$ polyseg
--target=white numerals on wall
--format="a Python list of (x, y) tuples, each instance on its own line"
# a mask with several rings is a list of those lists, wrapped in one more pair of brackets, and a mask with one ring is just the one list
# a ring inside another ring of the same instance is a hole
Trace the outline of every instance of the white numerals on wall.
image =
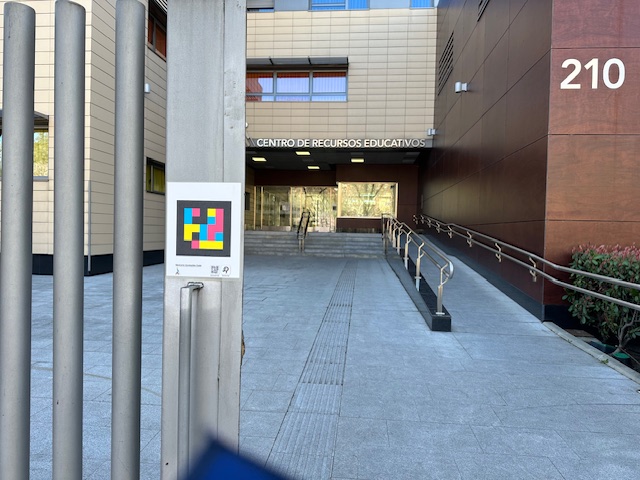
[[(618, 89), (624, 84), (626, 72), (624, 63), (619, 58), (612, 58), (605, 62), (602, 69), (602, 80), (605, 86), (610, 89)], [(566, 59), (562, 64), (562, 69), (573, 68), (559, 86), (562, 89), (581, 89), (582, 85), (577, 79), (583, 67), (579, 59)], [(591, 72), (591, 89), (597, 89), (599, 85), (599, 78), (600, 72), (599, 63), (599, 59), (595, 58), (584, 64), (584, 69)], [(613, 72), (613, 76), (616, 80), (612, 82), (612, 67), (616, 67), (617, 72)]]

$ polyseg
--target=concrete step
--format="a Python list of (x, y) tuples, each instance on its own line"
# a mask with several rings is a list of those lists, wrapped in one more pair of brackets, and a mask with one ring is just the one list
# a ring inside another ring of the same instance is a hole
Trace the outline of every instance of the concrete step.
[[(319, 257), (380, 257), (384, 256), (381, 234), (337, 233), (311, 232), (306, 236), (304, 255)], [(264, 231), (245, 231), (245, 253), (257, 255), (300, 255), (297, 238), (295, 232)]]

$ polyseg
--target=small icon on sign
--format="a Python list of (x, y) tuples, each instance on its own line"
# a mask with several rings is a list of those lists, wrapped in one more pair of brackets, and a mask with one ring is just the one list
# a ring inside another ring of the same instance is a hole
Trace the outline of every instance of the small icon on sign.
[(228, 266), (224, 266), (226, 267), (223, 267), (223, 275), (224, 275), (228, 276), (230, 272), (230, 268)]
[(214, 275), (218, 275), (219, 273), (219, 266), (215, 265), (217, 266), (211, 266), (211, 274)]
[(175, 275), (180, 275), (179, 269), (176, 268), (176, 272)]

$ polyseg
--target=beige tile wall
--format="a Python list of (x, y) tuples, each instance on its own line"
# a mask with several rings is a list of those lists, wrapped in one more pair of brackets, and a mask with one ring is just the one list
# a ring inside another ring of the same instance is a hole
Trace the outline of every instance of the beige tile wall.
[[(109, 254), (113, 252), (113, 186), (114, 164), (115, 36), (115, 0), (75, 0), (86, 8), (87, 14), (86, 66), (85, 189), (85, 254), (88, 253), (88, 217), (89, 181), (91, 184), (91, 255)], [(34, 181), (34, 201), (33, 252), (40, 254), (53, 254), (53, 198), (54, 170), (53, 147), (55, 138), (54, 97), (54, 0), (22, 1), (36, 10), (36, 55), (35, 110), (50, 116), (49, 141), (50, 155), (48, 180)], [(161, 162), (165, 161), (165, 138), (164, 113), (166, 106), (166, 61), (147, 48), (146, 53), (146, 81), (152, 85), (152, 93), (145, 96), (145, 132), (144, 155)], [(164, 196), (144, 193), (145, 204), (144, 245), (145, 250), (164, 249)], [(2, 38), (4, 1), (0, 1), (0, 55), (3, 49)]]
[(247, 102), (248, 135), (257, 138), (423, 138), (427, 129), (433, 127), (433, 100), (435, 93), (435, 79), (436, 9), (390, 9), (350, 11), (249, 13), (247, 24), (247, 57), (262, 57), (347, 56), (349, 60), (348, 81), (348, 101), (319, 103), (301, 102)]

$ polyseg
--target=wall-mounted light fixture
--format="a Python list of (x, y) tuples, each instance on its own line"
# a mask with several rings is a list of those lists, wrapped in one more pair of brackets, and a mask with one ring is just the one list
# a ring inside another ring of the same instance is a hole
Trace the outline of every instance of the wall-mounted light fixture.
[(464, 82), (457, 81), (456, 83), (455, 81), (455, 93), (459, 93), (468, 91), (468, 83)]
[(436, 135), (437, 132), (435, 128), (429, 128), (427, 131), (427, 136), (432, 136)]
[(147, 94), (151, 93), (151, 84), (147, 83), (145, 83), (144, 86), (144, 93)]

